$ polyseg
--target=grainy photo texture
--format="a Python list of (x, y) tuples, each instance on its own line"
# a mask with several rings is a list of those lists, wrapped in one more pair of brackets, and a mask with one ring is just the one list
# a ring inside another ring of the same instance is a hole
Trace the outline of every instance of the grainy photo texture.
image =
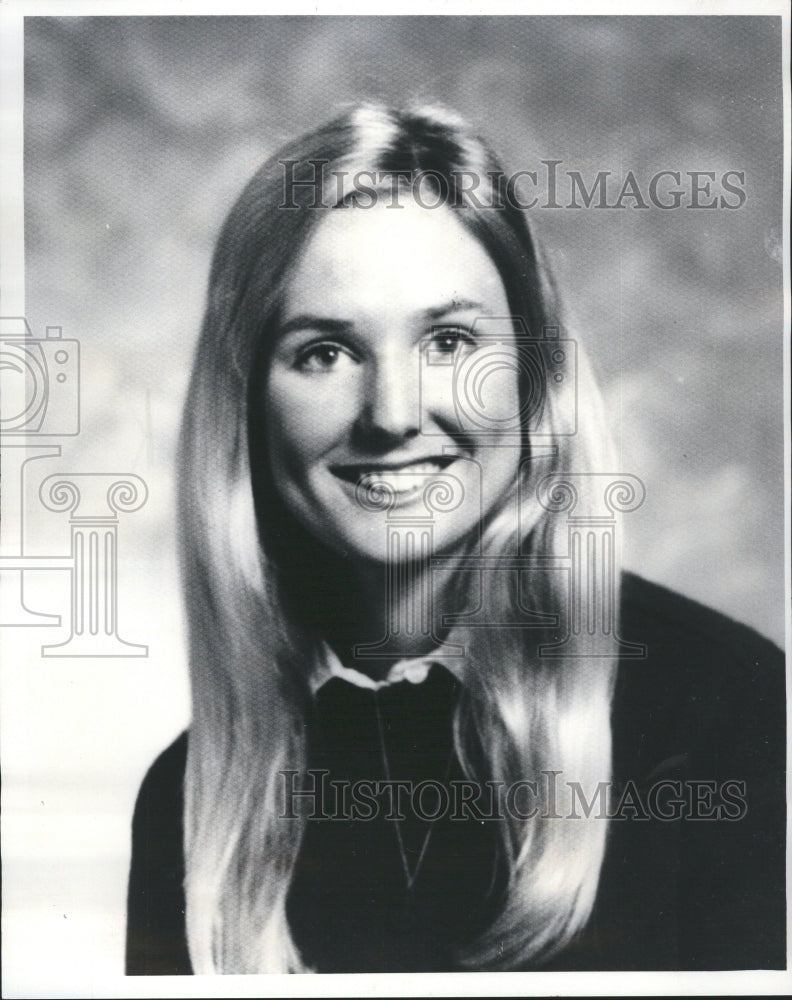
[(9, 291), (2, 302), (3, 640), (16, 658), (6, 804), (12, 816), (6, 905), (17, 981), (29, 983), (33, 939), (73, 983), (97, 977), (282, 973), (723, 971), (786, 969), (785, 568), (782, 20), (773, 16), (461, 16), (27, 17), (24, 26), (24, 296)]

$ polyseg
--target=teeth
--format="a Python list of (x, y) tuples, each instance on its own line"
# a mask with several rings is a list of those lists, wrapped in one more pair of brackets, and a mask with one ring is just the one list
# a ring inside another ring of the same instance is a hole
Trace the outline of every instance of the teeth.
[(414, 492), (426, 485), (426, 478), (441, 471), (442, 467), (438, 463), (430, 462), (424, 462), (397, 470), (376, 470), (362, 474), (359, 480), (362, 486), (368, 489), (381, 485), (396, 494), (405, 494)]

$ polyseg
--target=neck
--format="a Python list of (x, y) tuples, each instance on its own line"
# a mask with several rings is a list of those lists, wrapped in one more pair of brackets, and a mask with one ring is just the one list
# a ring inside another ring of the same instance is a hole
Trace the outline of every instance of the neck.
[(320, 611), (322, 632), (344, 665), (354, 668), (376, 679), (383, 678), (394, 663), (405, 657), (426, 655), (435, 649), (442, 634), (438, 629), (443, 613), (451, 608), (451, 570), (440, 573), (422, 561), (390, 565), (373, 563), (351, 566), (344, 564), (325, 577), (323, 606)]

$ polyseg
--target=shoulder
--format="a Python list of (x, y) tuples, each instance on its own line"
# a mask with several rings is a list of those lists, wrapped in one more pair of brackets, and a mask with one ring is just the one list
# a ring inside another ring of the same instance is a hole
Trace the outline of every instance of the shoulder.
[[(695, 601), (632, 574), (624, 574), (620, 639), (632, 645), (620, 661), (614, 705), (614, 736), (640, 738), (643, 749), (683, 742), (689, 748), (698, 747), (707, 757), (716, 752), (724, 762), (729, 750), (733, 754), (743, 751), (754, 759), (761, 745), (776, 762), (782, 761), (785, 736), (785, 659), (781, 649), (752, 629)], [(637, 749), (629, 738), (630, 752)]]
[[(645, 807), (639, 818), (656, 822), (614, 822), (609, 883), (619, 913), (624, 902), (616, 885), (625, 880), (635, 887), (637, 905), (631, 925), (664, 927), (667, 967), (694, 969), (783, 968), (785, 952), (785, 769), (786, 717), (784, 655), (778, 647), (752, 629), (668, 589), (629, 574), (624, 577), (620, 638), (633, 644), (619, 662), (612, 720), (614, 777), (620, 789), (629, 782)], [(665, 923), (663, 914), (672, 914), (675, 930)], [(669, 813), (668, 802), (674, 801), (676, 814)]]
[(191, 970), (186, 940), (185, 923), (183, 832), (183, 785), (187, 746), (187, 733), (182, 733), (152, 764), (143, 781), (137, 798), (132, 827), (132, 846), (127, 899), (126, 970), (128, 975), (159, 975), (188, 974)]
[(184, 778), (186, 763), (188, 735), (185, 731), (159, 755), (149, 768), (140, 786), (135, 805), (132, 824), (132, 851), (133, 865), (143, 859), (146, 865), (171, 867), (176, 859), (180, 859), (182, 851), (184, 796)]
[(758, 698), (772, 694), (783, 702), (785, 693), (785, 656), (776, 645), (751, 628), (676, 592), (632, 574), (625, 574), (623, 579), (621, 636), (624, 641), (642, 647), (642, 653), (625, 658), (621, 666), (622, 674), (631, 673), (654, 675), (661, 685), (684, 690), (691, 696), (712, 692), (720, 700), (727, 698), (730, 692), (754, 693)]
[(632, 573), (625, 573), (623, 577), (622, 612), (625, 627), (630, 632), (642, 631), (657, 642), (672, 643), (679, 647), (682, 641), (692, 642), (700, 652), (702, 647), (729, 657), (752, 660), (756, 663), (768, 663), (783, 664), (783, 654), (777, 646), (754, 630), (694, 600)]
[(164, 807), (167, 812), (173, 812), (176, 807), (180, 813), (183, 800), (183, 784), (187, 752), (188, 734), (186, 730), (159, 755), (149, 768), (142, 782), (135, 807), (135, 821), (151, 817), (152, 809), (159, 813)]

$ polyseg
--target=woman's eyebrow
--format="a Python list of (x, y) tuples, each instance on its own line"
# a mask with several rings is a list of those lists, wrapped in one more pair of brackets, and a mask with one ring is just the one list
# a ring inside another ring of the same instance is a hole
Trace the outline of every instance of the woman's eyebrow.
[(309, 329), (328, 334), (339, 334), (349, 331), (353, 324), (346, 320), (336, 319), (310, 314), (300, 314), (278, 325), (277, 336), (282, 336), (296, 330)]
[(443, 304), (425, 310), (422, 315), (430, 320), (434, 320), (453, 312), (468, 311), (475, 310), (490, 315), (490, 310), (485, 307), (482, 303), (473, 301), (465, 298), (454, 298)]
[[(351, 321), (307, 313), (297, 315), (280, 324), (277, 330), (277, 336), (281, 337), (293, 331), (310, 329), (321, 333), (332, 334), (336, 335), (349, 332), (355, 324)], [(453, 298), (444, 303), (420, 311), (418, 315), (421, 319), (433, 321), (455, 312), (470, 311), (476, 311), (486, 315), (491, 315), (491, 311), (481, 303), (465, 298)]]

